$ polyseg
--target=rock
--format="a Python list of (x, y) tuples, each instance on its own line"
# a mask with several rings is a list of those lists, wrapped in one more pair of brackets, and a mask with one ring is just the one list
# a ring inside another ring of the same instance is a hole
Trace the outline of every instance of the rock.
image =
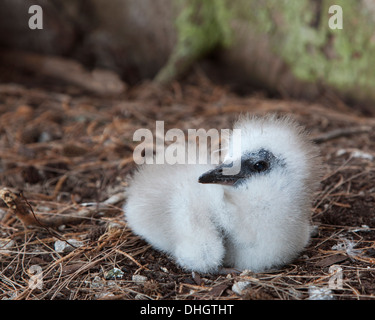
[(117, 268), (114, 268), (112, 269), (106, 273), (105, 278), (107, 280), (111, 279), (122, 278), (124, 274), (124, 272)]
[(240, 282), (235, 282), (232, 287), (232, 291), (239, 295), (242, 295), (246, 289), (250, 286), (251, 283), (248, 281), (238, 281)]
[(59, 253), (65, 253), (73, 251), (75, 248), (83, 246), (83, 242), (79, 240), (73, 239), (69, 239), (65, 241), (59, 240), (57, 240), (54, 244), (55, 251)]

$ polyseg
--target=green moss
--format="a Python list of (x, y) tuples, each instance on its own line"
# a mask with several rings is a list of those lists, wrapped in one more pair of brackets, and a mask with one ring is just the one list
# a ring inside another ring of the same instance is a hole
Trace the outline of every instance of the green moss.
[[(241, 26), (241, 32), (248, 32), (255, 35), (259, 40), (264, 36), (271, 45), (270, 49), (284, 60), (296, 78), (303, 81), (314, 83), (318, 82), (343, 92), (353, 93), (358, 96), (375, 95), (375, 74), (371, 68), (375, 63), (374, 19), (363, 9), (363, 5), (360, 1), (345, 0), (238, 0), (176, 0), (176, 4), (180, 13), (176, 21), (176, 27), (178, 38), (175, 48), (167, 64), (157, 75), (156, 80), (163, 83), (169, 82), (184, 72), (195, 62), (203, 56), (219, 47), (229, 47), (237, 41), (246, 41), (246, 34), (239, 37), (233, 32), (232, 27), (238, 32), (238, 21)], [(340, 5), (343, 10), (343, 29), (331, 30), (328, 25), (330, 16), (328, 10), (331, 5)]]
[[(247, 25), (247, 29), (269, 39), (273, 50), (276, 55), (281, 56), (297, 79), (313, 83), (318, 82), (337, 89), (342, 92), (348, 92), (357, 95), (375, 95), (371, 88), (375, 86), (375, 74), (371, 68), (375, 63), (375, 45), (373, 28), (374, 22), (368, 13), (360, 10), (364, 6), (357, 1), (347, 0), (324, 0), (320, 1), (306, 0), (291, 1), (283, 0), (269, 0), (257, 1), (241, 0), (236, 2), (234, 16)], [(330, 16), (328, 10), (331, 5), (340, 5), (343, 10), (343, 29), (331, 30), (328, 25)]]
[(178, 0), (177, 4), (180, 8), (180, 13), (176, 21), (176, 26), (178, 38), (176, 46), (167, 64), (159, 73), (155, 80), (162, 83), (168, 82), (182, 73), (196, 61), (209, 52), (219, 47), (226, 47), (230, 46), (232, 37), (232, 31), (230, 27), (230, 22), (232, 17), (232, 13), (225, 0), (212, 0), (208, 1), (194, 0)]
[[(375, 75), (369, 67), (375, 64), (374, 43), (370, 41), (373, 32), (369, 18), (360, 13), (360, 3), (349, 0), (323, 0), (320, 15), (320, 23), (314, 27), (312, 23), (314, 9), (312, 1), (306, 0), (292, 2), (293, 6), (282, 1), (279, 10), (283, 13), (285, 21), (287, 21), (285, 32), (276, 36), (282, 38), (283, 45), (279, 46), (277, 50), (288, 64), (295, 76), (299, 79), (312, 82), (320, 81), (342, 91), (357, 88), (360, 82), (363, 86), (364, 91), (367, 87), (375, 85)], [(343, 29), (331, 30), (328, 25), (329, 18), (328, 9), (332, 4), (339, 4), (343, 9)]]
[(282, 2), (280, 10), (283, 12), (283, 17), (286, 26), (283, 34), (277, 36), (283, 38), (283, 45), (279, 47), (279, 53), (289, 65), (296, 77), (302, 80), (314, 81), (324, 75), (325, 71), (325, 59), (321, 49), (326, 39), (326, 35), (321, 23), (317, 28), (311, 25), (315, 16), (312, 13), (315, 9), (308, 0), (294, 1), (292, 6)]

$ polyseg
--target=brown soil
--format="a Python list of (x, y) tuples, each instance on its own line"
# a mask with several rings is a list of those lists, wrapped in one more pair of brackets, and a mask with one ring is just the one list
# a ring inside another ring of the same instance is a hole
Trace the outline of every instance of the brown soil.
[[(119, 97), (100, 97), (74, 87), (30, 78), (27, 74), (2, 74), (0, 90), (0, 187), (23, 193), (19, 201), (27, 201), (38, 219), (64, 217), (64, 223), (48, 229), (39, 226), (26, 228), (13, 211), (0, 200), (0, 263), (0, 299), (308, 299), (310, 287), (328, 288), (331, 276), (330, 265), (340, 265), (342, 272), (343, 286), (330, 291), (334, 299), (370, 299), (375, 297), (375, 118), (365, 117), (330, 94), (315, 103), (298, 101), (268, 99), (260, 93), (249, 96), (237, 96), (225, 87), (213, 84), (203, 75), (199, 73), (181, 83), (162, 89), (148, 83), (131, 88)], [(137, 128), (155, 128), (155, 120), (166, 120), (166, 128), (229, 128), (240, 112), (259, 114), (274, 112), (291, 114), (308, 128), (319, 143), (324, 164), (323, 177), (312, 208), (312, 219), (317, 228), (310, 244), (297, 260), (281, 269), (257, 274), (250, 272), (240, 275), (233, 273), (226, 275), (194, 274), (181, 269), (167, 256), (154, 250), (147, 244), (131, 233), (124, 222), (122, 208), (125, 199), (122, 191), (127, 182), (127, 175), (133, 170), (132, 151), (136, 144), (131, 137)], [(84, 244), (68, 252), (59, 253), (54, 250), (54, 243), (60, 239), (78, 239)], [(30, 288), (32, 273), (27, 271), (33, 265), (40, 265), (43, 276), (42, 288)], [(240, 295), (231, 290), (234, 283), (246, 280), (250, 285)], [(87, 207), (86, 203), (92, 203), (90, 214), (74, 220), (76, 214)], [(120, 277), (110, 277), (115, 267), (123, 272)], [(335, 138), (328, 134), (337, 128), (339, 133)], [(115, 195), (120, 196), (109, 204), (104, 202)], [(134, 274), (146, 277), (137, 282)]]

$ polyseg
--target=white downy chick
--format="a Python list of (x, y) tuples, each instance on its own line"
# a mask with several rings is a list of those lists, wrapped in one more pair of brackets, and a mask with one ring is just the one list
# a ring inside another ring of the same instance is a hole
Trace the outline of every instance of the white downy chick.
[[(179, 265), (186, 269), (201, 272), (217, 272), (222, 267), (230, 267), (258, 272), (289, 263), (304, 249), (310, 238), (310, 208), (313, 194), (318, 184), (320, 167), (317, 148), (311, 143), (302, 127), (287, 117), (266, 116), (268, 117), (242, 117), (233, 128), (241, 130), (241, 155), (236, 159), (231, 158), (228, 153), (223, 163), (215, 168), (213, 165), (188, 164), (184, 165), (143, 165), (135, 173), (127, 190), (127, 201), (124, 207), (127, 223), (132, 230), (156, 248), (171, 255)], [(224, 174), (223, 169), (237, 163), (241, 164), (240, 171), (233, 175)], [(233, 144), (234, 134), (229, 139), (229, 145)]]

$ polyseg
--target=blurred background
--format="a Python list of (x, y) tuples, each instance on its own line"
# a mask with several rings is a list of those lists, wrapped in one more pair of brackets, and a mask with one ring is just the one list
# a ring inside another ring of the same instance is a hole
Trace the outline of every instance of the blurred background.
[[(0, 0), (0, 299), (326, 299), (375, 299), (375, 259), (375, 0)], [(314, 232), (311, 243), (295, 263), (277, 272), (224, 276), (190, 274), (176, 266), (169, 257), (151, 248), (127, 228), (123, 212), (129, 175), (134, 170), (133, 151), (139, 144), (133, 137), (135, 130), (146, 127), (154, 133), (156, 119), (165, 121), (165, 130), (178, 127), (187, 135), (190, 129), (229, 129), (238, 116), (246, 113), (259, 115), (273, 113), (290, 115), (306, 127), (322, 154), (321, 185), (311, 209)], [(43, 269), (44, 290), (30, 288), (26, 270), (36, 264)], [(343, 272), (343, 290), (330, 290), (330, 268), (334, 264), (339, 264)], [(60, 238), (85, 245), (72, 251), (57, 252), (56, 243)], [(12, 190), (23, 211), (9, 203), (8, 189)], [(234, 285), (244, 281), (252, 282), (242, 293), (235, 292)], [(26, 229), (24, 225), (41, 227), (38, 221), (52, 229)], [(314, 293), (318, 287), (323, 289), (321, 297)], [(140, 283), (134, 276), (144, 278)]]
[[(267, 0), (219, 0), (209, 1), (187, 0), (30, 0), (0, 0), (0, 41), (3, 82), (6, 72), (4, 68), (11, 66), (41, 75), (47, 74), (91, 87), (84, 79), (74, 79), (68, 68), (54, 60), (48, 71), (40, 66), (52, 57), (61, 57), (74, 60), (88, 70), (105, 69), (114, 73), (104, 75), (110, 77), (113, 86), (107, 89), (114, 93), (121, 91), (123, 84), (117, 82), (116, 76), (128, 85), (135, 85), (147, 80), (165, 84), (182, 77), (198, 64), (211, 79), (228, 85), (239, 93), (247, 93), (261, 89), (271, 96), (314, 99), (327, 92), (331, 92), (365, 113), (374, 114), (375, 84), (375, 2), (371, 0), (309, 0), (289, 1)], [(28, 12), (30, 6), (37, 4), (43, 9), (43, 29), (29, 29), (29, 20), (33, 15)], [(339, 5), (343, 12), (342, 29), (330, 29), (329, 20), (334, 15), (328, 11), (331, 5)], [(107, 81), (101, 73), (97, 79)]]

